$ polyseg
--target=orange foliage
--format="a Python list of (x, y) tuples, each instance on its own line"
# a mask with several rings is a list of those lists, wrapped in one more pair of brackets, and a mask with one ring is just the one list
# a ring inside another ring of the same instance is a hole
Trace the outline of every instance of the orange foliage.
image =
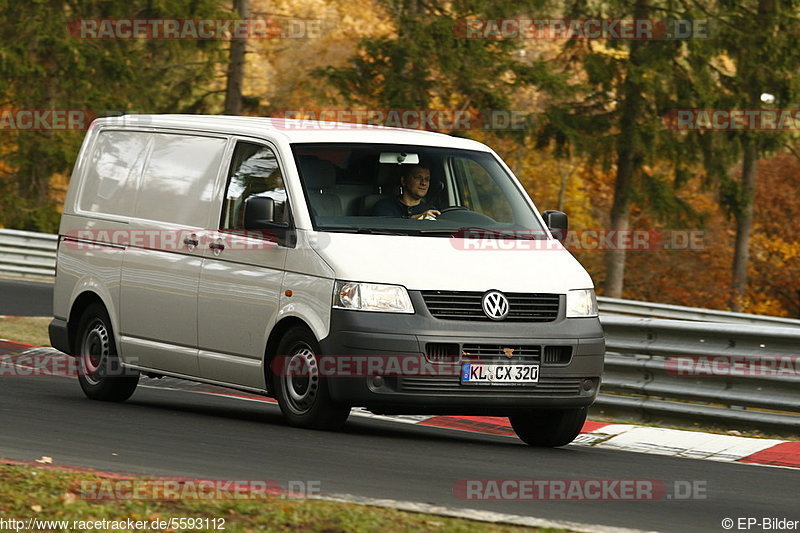
[(751, 259), (748, 275), (748, 311), (782, 315), (800, 316), (800, 226), (796, 223), (800, 217), (800, 161), (795, 155), (783, 153), (759, 162), (755, 209), (755, 222), (750, 251)]
[[(660, 222), (636, 206), (631, 211), (631, 230), (650, 230), (659, 239), (679, 245), (675, 250), (660, 245), (646, 250), (627, 252), (624, 298), (728, 310), (735, 234), (734, 225), (719, 206), (717, 191), (703, 188), (700, 176), (696, 176), (679, 191), (679, 196), (701, 215), (700, 219), (681, 224)], [(782, 154), (759, 162), (754, 231), (752, 237), (748, 292), (743, 307), (744, 312), (782, 316), (800, 316), (800, 225), (793, 223), (800, 218), (800, 159), (791, 154)], [(511, 139), (484, 134), (472, 136), (492, 146), (511, 167), (541, 210), (559, 208), (559, 193), (564, 179), (564, 192), (560, 208), (569, 214), (571, 231), (607, 230), (613, 194), (614, 170), (605, 171), (577, 158), (567, 161), (558, 160), (549, 151), (535, 150), (530, 140), (522, 145)], [(604, 251), (597, 249), (570, 249), (592, 275), (600, 295), (605, 276)], [(695, 236), (694, 246), (681, 246), (691, 235)]]

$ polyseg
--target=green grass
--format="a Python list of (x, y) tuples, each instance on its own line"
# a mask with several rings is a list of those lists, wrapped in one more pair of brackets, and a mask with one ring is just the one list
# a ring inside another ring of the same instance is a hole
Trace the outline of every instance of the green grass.
[(30, 344), (45, 346), (50, 346), (48, 331), (48, 325), (52, 319), (47, 317), (0, 317), (0, 338)]
[[(24, 520), (33, 517), (43, 520), (128, 520), (168, 520), (172, 518), (192, 518), (225, 519), (225, 532), (281, 532), (300, 531), (313, 533), (364, 532), (471, 532), (514, 533), (525, 531), (564, 531), (560, 530), (526, 528), (518, 526), (502, 525), (353, 504), (313, 500), (289, 499), (276, 495), (270, 495), (254, 500), (228, 499), (195, 499), (176, 501), (119, 500), (109, 501), (90, 501), (82, 497), (82, 483), (102, 483), (107, 487), (116, 480), (96, 474), (17, 465), (0, 465), (0, 518)], [(194, 531), (216, 531), (210, 527)], [(176, 529), (171, 531), (190, 531), (187, 529)]]

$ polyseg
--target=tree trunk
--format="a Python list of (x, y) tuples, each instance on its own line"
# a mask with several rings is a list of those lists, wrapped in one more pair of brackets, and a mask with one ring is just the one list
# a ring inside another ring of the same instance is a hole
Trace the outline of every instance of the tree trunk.
[[(633, 179), (639, 163), (640, 142), (637, 132), (637, 119), (641, 114), (643, 106), (640, 83), (637, 77), (643, 43), (638, 40), (632, 40), (630, 47), (630, 65), (622, 92), (620, 127), (619, 139), (617, 143), (617, 168), (611, 216), (610, 230), (616, 235), (629, 229), (629, 222), (631, 189), (633, 185)], [(623, 292), (626, 255), (626, 249), (613, 249), (606, 252), (605, 260), (606, 266), (606, 277), (604, 285), (604, 296), (620, 298)], [(637, 0), (634, 10), (634, 18), (645, 19), (649, 17), (649, 0)], [(620, 238), (615, 242), (623, 242)]]
[(731, 299), (729, 303), (732, 310), (737, 312), (741, 310), (747, 282), (747, 272), (749, 264), (749, 243), (752, 230), (755, 190), (757, 174), (757, 164), (758, 152), (755, 140), (749, 138), (745, 143), (743, 158), (740, 205), (735, 209), (736, 227), (736, 237), (734, 254)]
[(565, 163), (558, 162), (558, 164), (560, 179), (561, 177), (556, 210), (564, 211), (564, 207), (566, 192), (570, 178), (575, 171), (574, 167), (571, 164), (569, 170), (565, 172), (564, 167)]
[[(749, 265), (749, 247), (752, 230), (759, 147), (757, 136), (747, 135), (743, 138), (743, 160), (740, 192), (734, 212), (736, 220), (736, 237), (732, 271), (731, 295), (729, 305), (733, 311), (741, 311), (747, 283), (747, 273)], [(759, 70), (762, 66), (746, 57), (739, 60), (746, 65), (741, 70), (748, 93), (749, 109), (757, 109), (761, 106), (760, 97), (763, 82), (759, 76)], [(759, 0), (757, 19), (758, 26), (764, 28), (776, 28), (776, 9), (774, 0)]]
[[(230, 49), (230, 61), (228, 67), (226, 92), (224, 110), (224, 114), (229, 115), (240, 115), (242, 107), (242, 88), (244, 73), (244, 69), (246, 45), (246, 39), (232, 39)], [(234, 9), (239, 19), (247, 19), (250, 13), (249, 0), (234, 0)]]
[[(630, 209), (629, 200), (634, 167), (633, 160), (633, 142), (618, 147), (618, 158), (614, 197), (611, 213), (610, 231), (615, 235), (628, 230)], [(616, 298), (621, 298), (623, 293), (626, 250), (622, 249), (607, 250), (605, 258), (606, 266), (606, 277), (604, 287), (604, 296)], [(618, 238), (616, 242), (622, 242)]]

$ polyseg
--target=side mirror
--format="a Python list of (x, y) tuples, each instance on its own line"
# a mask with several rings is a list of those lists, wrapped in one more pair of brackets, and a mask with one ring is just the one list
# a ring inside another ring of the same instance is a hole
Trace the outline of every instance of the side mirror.
[(555, 210), (547, 210), (542, 213), (545, 223), (555, 238), (561, 242), (565, 241), (568, 229), (568, 216), (563, 212)]
[(244, 215), (244, 226), (246, 230), (258, 230), (272, 227), (275, 223), (274, 219), (275, 211), (275, 203), (273, 198), (258, 196), (249, 197), (245, 202)]

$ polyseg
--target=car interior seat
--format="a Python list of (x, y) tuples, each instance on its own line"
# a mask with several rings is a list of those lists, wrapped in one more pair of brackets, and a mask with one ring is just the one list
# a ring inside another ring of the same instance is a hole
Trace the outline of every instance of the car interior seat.
[(306, 186), (312, 211), (319, 216), (342, 216), (343, 212), (341, 199), (336, 193), (336, 167), (328, 161), (322, 160), (313, 156), (299, 156), (299, 162), (300, 170)]

